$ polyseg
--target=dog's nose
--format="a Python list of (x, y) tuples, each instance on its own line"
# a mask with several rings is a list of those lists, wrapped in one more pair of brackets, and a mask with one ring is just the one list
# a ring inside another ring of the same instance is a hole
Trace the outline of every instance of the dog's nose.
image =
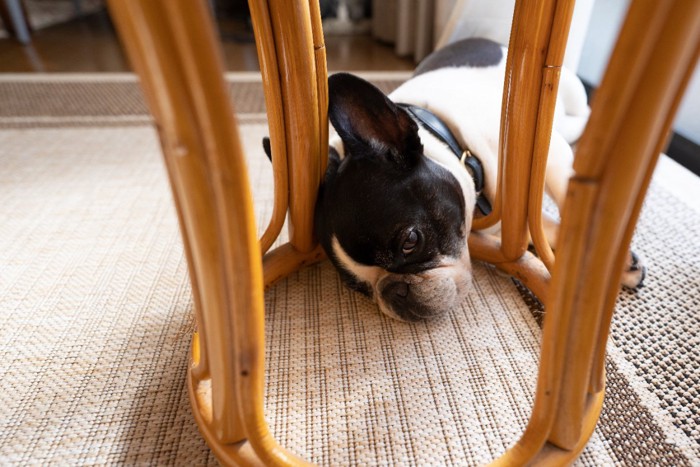
[(385, 292), (389, 295), (394, 295), (398, 297), (405, 298), (408, 296), (409, 290), (409, 285), (404, 282), (395, 282), (386, 287)]
[(397, 280), (384, 284), (381, 290), (381, 294), (383, 305), (390, 309), (392, 314), (406, 321), (417, 321), (437, 316), (443, 312), (446, 308), (442, 302), (436, 302), (435, 297), (425, 293), (425, 289), (421, 292), (420, 286), (416, 284), (412, 285), (402, 280)]
[(410, 292), (410, 286), (406, 282), (400, 281), (396, 281), (388, 284), (383, 288), (382, 293), (383, 300), (387, 305), (397, 316), (406, 321), (416, 321), (422, 318), (415, 310), (417, 305)]

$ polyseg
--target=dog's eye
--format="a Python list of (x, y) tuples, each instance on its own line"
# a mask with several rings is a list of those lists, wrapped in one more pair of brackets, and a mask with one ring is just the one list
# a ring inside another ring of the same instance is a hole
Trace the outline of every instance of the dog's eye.
[(403, 254), (407, 255), (413, 252), (417, 246), (419, 240), (418, 233), (413, 229), (408, 235), (405, 240), (403, 244), (402, 249)]

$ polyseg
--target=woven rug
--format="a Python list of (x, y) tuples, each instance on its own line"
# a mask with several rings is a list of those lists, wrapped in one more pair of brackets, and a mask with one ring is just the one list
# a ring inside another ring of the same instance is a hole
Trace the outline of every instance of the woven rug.
[[(0, 359), (0, 464), (82, 465), (107, 464), (201, 465), (217, 463), (199, 434), (189, 408), (185, 381), (193, 322), (191, 293), (176, 219), (156, 136), (133, 75), (2, 75), (0, 81)], [(536, 378), (542, 309), (508, 279), (483, 264), (475, 264), (475, 290), (460, 307), (429, 323), (405, 324), (383, 317), (369, 300), (344, 288), (328, 262), (295, 273), (266, 292), (267, 346), (266, 414), (273, 433), (283, 446), (321, 465), (478, 465), (496, 457), (516, 440), (529, 418)], [(634, 240), (634, 249), (645, 256), (650, 270), (644, 289), (620, 292), (608, 350), (606, 401), (596, 432), (577, 463), (581, 465), (700, 465), (700, 180), (664, 157), (655, 175)], [(270, 168), (259, 141), (267, 133), (261, 84), (257, 75), (227, 74), (241, 124), (261, 232), (271, 211)], [(406, 75), (376, 74), (367, 76), (387, 91), (397, 86)]]

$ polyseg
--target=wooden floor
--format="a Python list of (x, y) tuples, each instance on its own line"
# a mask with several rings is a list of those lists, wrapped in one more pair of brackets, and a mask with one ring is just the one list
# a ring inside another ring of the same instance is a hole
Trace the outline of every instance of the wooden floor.
[[(130, 71), (129, 65), (122, 51), (107, 13), (103, 11), (61, 24), (35, 31), (30, 45), (24, 46), (13, 39), (0, 38), (0, 72), (117, 72)], [(326, 42), (329, 71), (390, 70), (413, 70), (414, 64), (411, 60), (397, 57), (391, 46), (377, 42), (368, 36), (326, 36)], [(226, 66), (229, 71), (258, 71), (259, 67), (253, 38), (246, 25), (234, 22), (219, 22)]]

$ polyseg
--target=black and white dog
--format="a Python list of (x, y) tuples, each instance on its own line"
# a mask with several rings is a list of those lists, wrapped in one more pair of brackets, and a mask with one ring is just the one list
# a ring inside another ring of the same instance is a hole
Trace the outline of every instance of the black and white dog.
[[(470, 288), (471, 267), (467, 241), (474, 214), (486, 214), (495, 195), (500, 116), (506, 52), (502, 46), (484, 39), (470, 39), (455, 43), (432, 54), (419, 65), (413, 77), (388, 96), (366, 81), (350, 74), (335, 74), (329, 78), (329, 118), (339, 137), (331, 139), (329, 162), (317, 202), (315, 228), (319, 240), (347, 286), (372, 297), (383, 313), (400, 320), (413, 321), (435, 316), (459, 305)], [(573, 158), (569, 144), (579, 137), (587, 120), (589, 110), (583, 85), (573, 73), (563, 70), (546, 175), (547, 191), (561, 208), (563, 203)], [(643, 280), (643, 268), (634, 260), (623, 278), (623, 284), (634, 287)], [(551, 222), (547, 229), (552, 242), (556, 240), (556, 225)]]

